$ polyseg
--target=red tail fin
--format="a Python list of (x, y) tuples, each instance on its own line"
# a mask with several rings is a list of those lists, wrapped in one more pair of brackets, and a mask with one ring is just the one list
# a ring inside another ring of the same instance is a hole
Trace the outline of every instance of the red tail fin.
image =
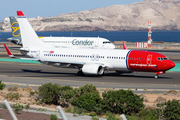
[(25, 16), (23, 12), (21, 11), (17, 11), (17, 16)]

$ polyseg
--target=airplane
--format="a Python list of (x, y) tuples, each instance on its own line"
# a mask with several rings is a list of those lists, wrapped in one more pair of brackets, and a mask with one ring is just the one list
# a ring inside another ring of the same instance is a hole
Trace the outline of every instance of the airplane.
[(9, 16), (11, 25), (12, 33), (13, 37), (5, 39), (0, 38), (0, 40), (6, 40), (15, 44), (20, 45), (21, 45), (21, 36), (19, 26), (19, 24), (15, 17), (10, 17)]
[[(64, 48), (55, 48), (51, 46), (41, 46), (41, 42), (38, 37), (36, 33), (27, 19), (22, 11), (17, 11), (18, 21), (20, 26), (23, 48), (20, 48), (25, 52), (27, 56), (32, 57), (30, 58), (20, 58), (18, 59), (34, 60), (38, 61), (44, 64), (53, 66), (57, 67), (74, 68), (78, 69), (77, 75), (99, 75), (97, 76), (103, 75), (105, 71), (115, 71), (118, 73), (125, 73), (129, 72), (130, 73), (135, 71), (144, 72), (151, 72), (155, 73), (155, 78), (159, 78), (159, 74), (163, 74), (164, 73), (168, 70), (176, 66), (175, 65), (175, 64), (164, 55), (155, 52), (138, 50), (111, 49), (86, 49)], [(7, 47), (8, 46), (4, 45), (8, 54), (10, 58), (16, 58), (10, 51)]]
[[(109, 49), (114, 49), (115, 47), (115, 45), (113, 44), (108, 40), (104, 38), (96, 37), (39, 37), (43, 44), (47, 44), (51, 45), (55, 47), (66, 47), (83, 48), (92, 48)], [(22, 45), (21, 38), (21, 34), (19, 28), (19, 24), (15, 17), (10, 17), (9, 16), (11, 25), (13, 38), (4, 39), (6, 40), (13, 43), (18, 45)]]

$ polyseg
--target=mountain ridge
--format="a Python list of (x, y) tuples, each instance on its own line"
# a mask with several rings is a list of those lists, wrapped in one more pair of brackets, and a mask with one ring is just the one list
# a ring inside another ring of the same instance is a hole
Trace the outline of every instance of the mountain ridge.
[(36, 19), (30, 19), (30, 22), (35, 30), (36, 31), (118, 31), (147, 30), (148, 25), (148, 21), (152, 21), (152, 29), (155, 30), (180, 30), (180, 13), (177, 11), (180, 11), (180, 0), (144, 0), (144, 1), (131, 4), (121, 5), (114, 5), (102, 8), (100, 8), (72, 13), (60, 14), (56, 16), (52, 17), (44, 17)]

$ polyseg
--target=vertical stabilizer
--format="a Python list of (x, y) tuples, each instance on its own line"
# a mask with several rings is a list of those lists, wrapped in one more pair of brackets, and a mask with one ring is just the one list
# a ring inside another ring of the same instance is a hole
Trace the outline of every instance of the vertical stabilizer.
[[(21, 44), (21, 36), (19, 24), (15, 17), (9, 17), (12, 31), (12, 35), (14, 37), (11, 39), (16, 40), (14, 43), (17, 44)], [(12, 42), (14, 41), (10, 41)]]
[(18, 21), (19, 23), (21, 36), (23, 48), (39, 48), (41, 45), (42, 44), (38, 37), (36, 33), (27, 19), (22, 11), (17, 11)]

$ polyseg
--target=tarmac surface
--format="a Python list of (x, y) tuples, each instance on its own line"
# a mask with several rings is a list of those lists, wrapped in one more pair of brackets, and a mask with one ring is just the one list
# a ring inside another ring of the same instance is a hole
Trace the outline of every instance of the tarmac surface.
[[(113, 88), (136, 89), (140, 90), (149, 89), (153, 89), (154, 91), (159, 90), (172, 90), (170, 89), (180, 90), (180, 85), (179, 72), (169, 71), (165, 74), (160, 75), (159, 79), (154, 79), (154, 73), (139, 72), (119, 74), (113, 71), (104, 73), (104, 76), (77, 76), (76, 74), (78, 70), (77, 69), (63, 68), (59, 68), (45, 65), (36, 63), (17, 62), (1, 61), (0, 64), (0, 78), (3, 82), (24, 84), (26, 86), (33, 85), (34, 88), (37, 89), (37, 85), (41, 85), (50, 82), (54, 83), (58, 83), (63, 86), (68, 85), (76, 87), (85, 85), (86, 84), (92, 84), (98, 87), (103, 88)], [(177, 58), (172, 59), (175, 63), (179, 63), (179, 58), (180, 56), (179, 51), (175, 52), (175, 51), (168, 50), (164, 51), (157, 51), (165, 55), (169, 55)], [(0, 48), (0, 59), (6, 59), (7, 56), (4, 50)], [(23, 56), (19, 54), (18, 54), (16, 55)]]
[(168, 72), (165, 74), (160, 75), (159, 79), (154, 79), (154, 73), (139, 72), (122, 74), (121, 75), (114, 72), (106, 72), (104, 76), (78, 76), (76, 75), (77, 69), (61, 68), (53, 67), (45, 65), (33, 63), (29, 63), (7, 62), (0, 62), (0, 78), (3, 82), (16, 83), (21, 83), (26, 85), (27, 86), (31, 84), (34, 85), (39, 85), (44, 84), (50, 82), (54, 83), (58, 83), (63, 86), (68, 85), (76, 87), (85, 85), (86, 84), (92, 84), (98, 87), (105, 88), (116, 88), (147, 89), (157, 89), (155, 90), (164, 89), (176, 89), (180, 90), (180, 87), (179, 72)]

